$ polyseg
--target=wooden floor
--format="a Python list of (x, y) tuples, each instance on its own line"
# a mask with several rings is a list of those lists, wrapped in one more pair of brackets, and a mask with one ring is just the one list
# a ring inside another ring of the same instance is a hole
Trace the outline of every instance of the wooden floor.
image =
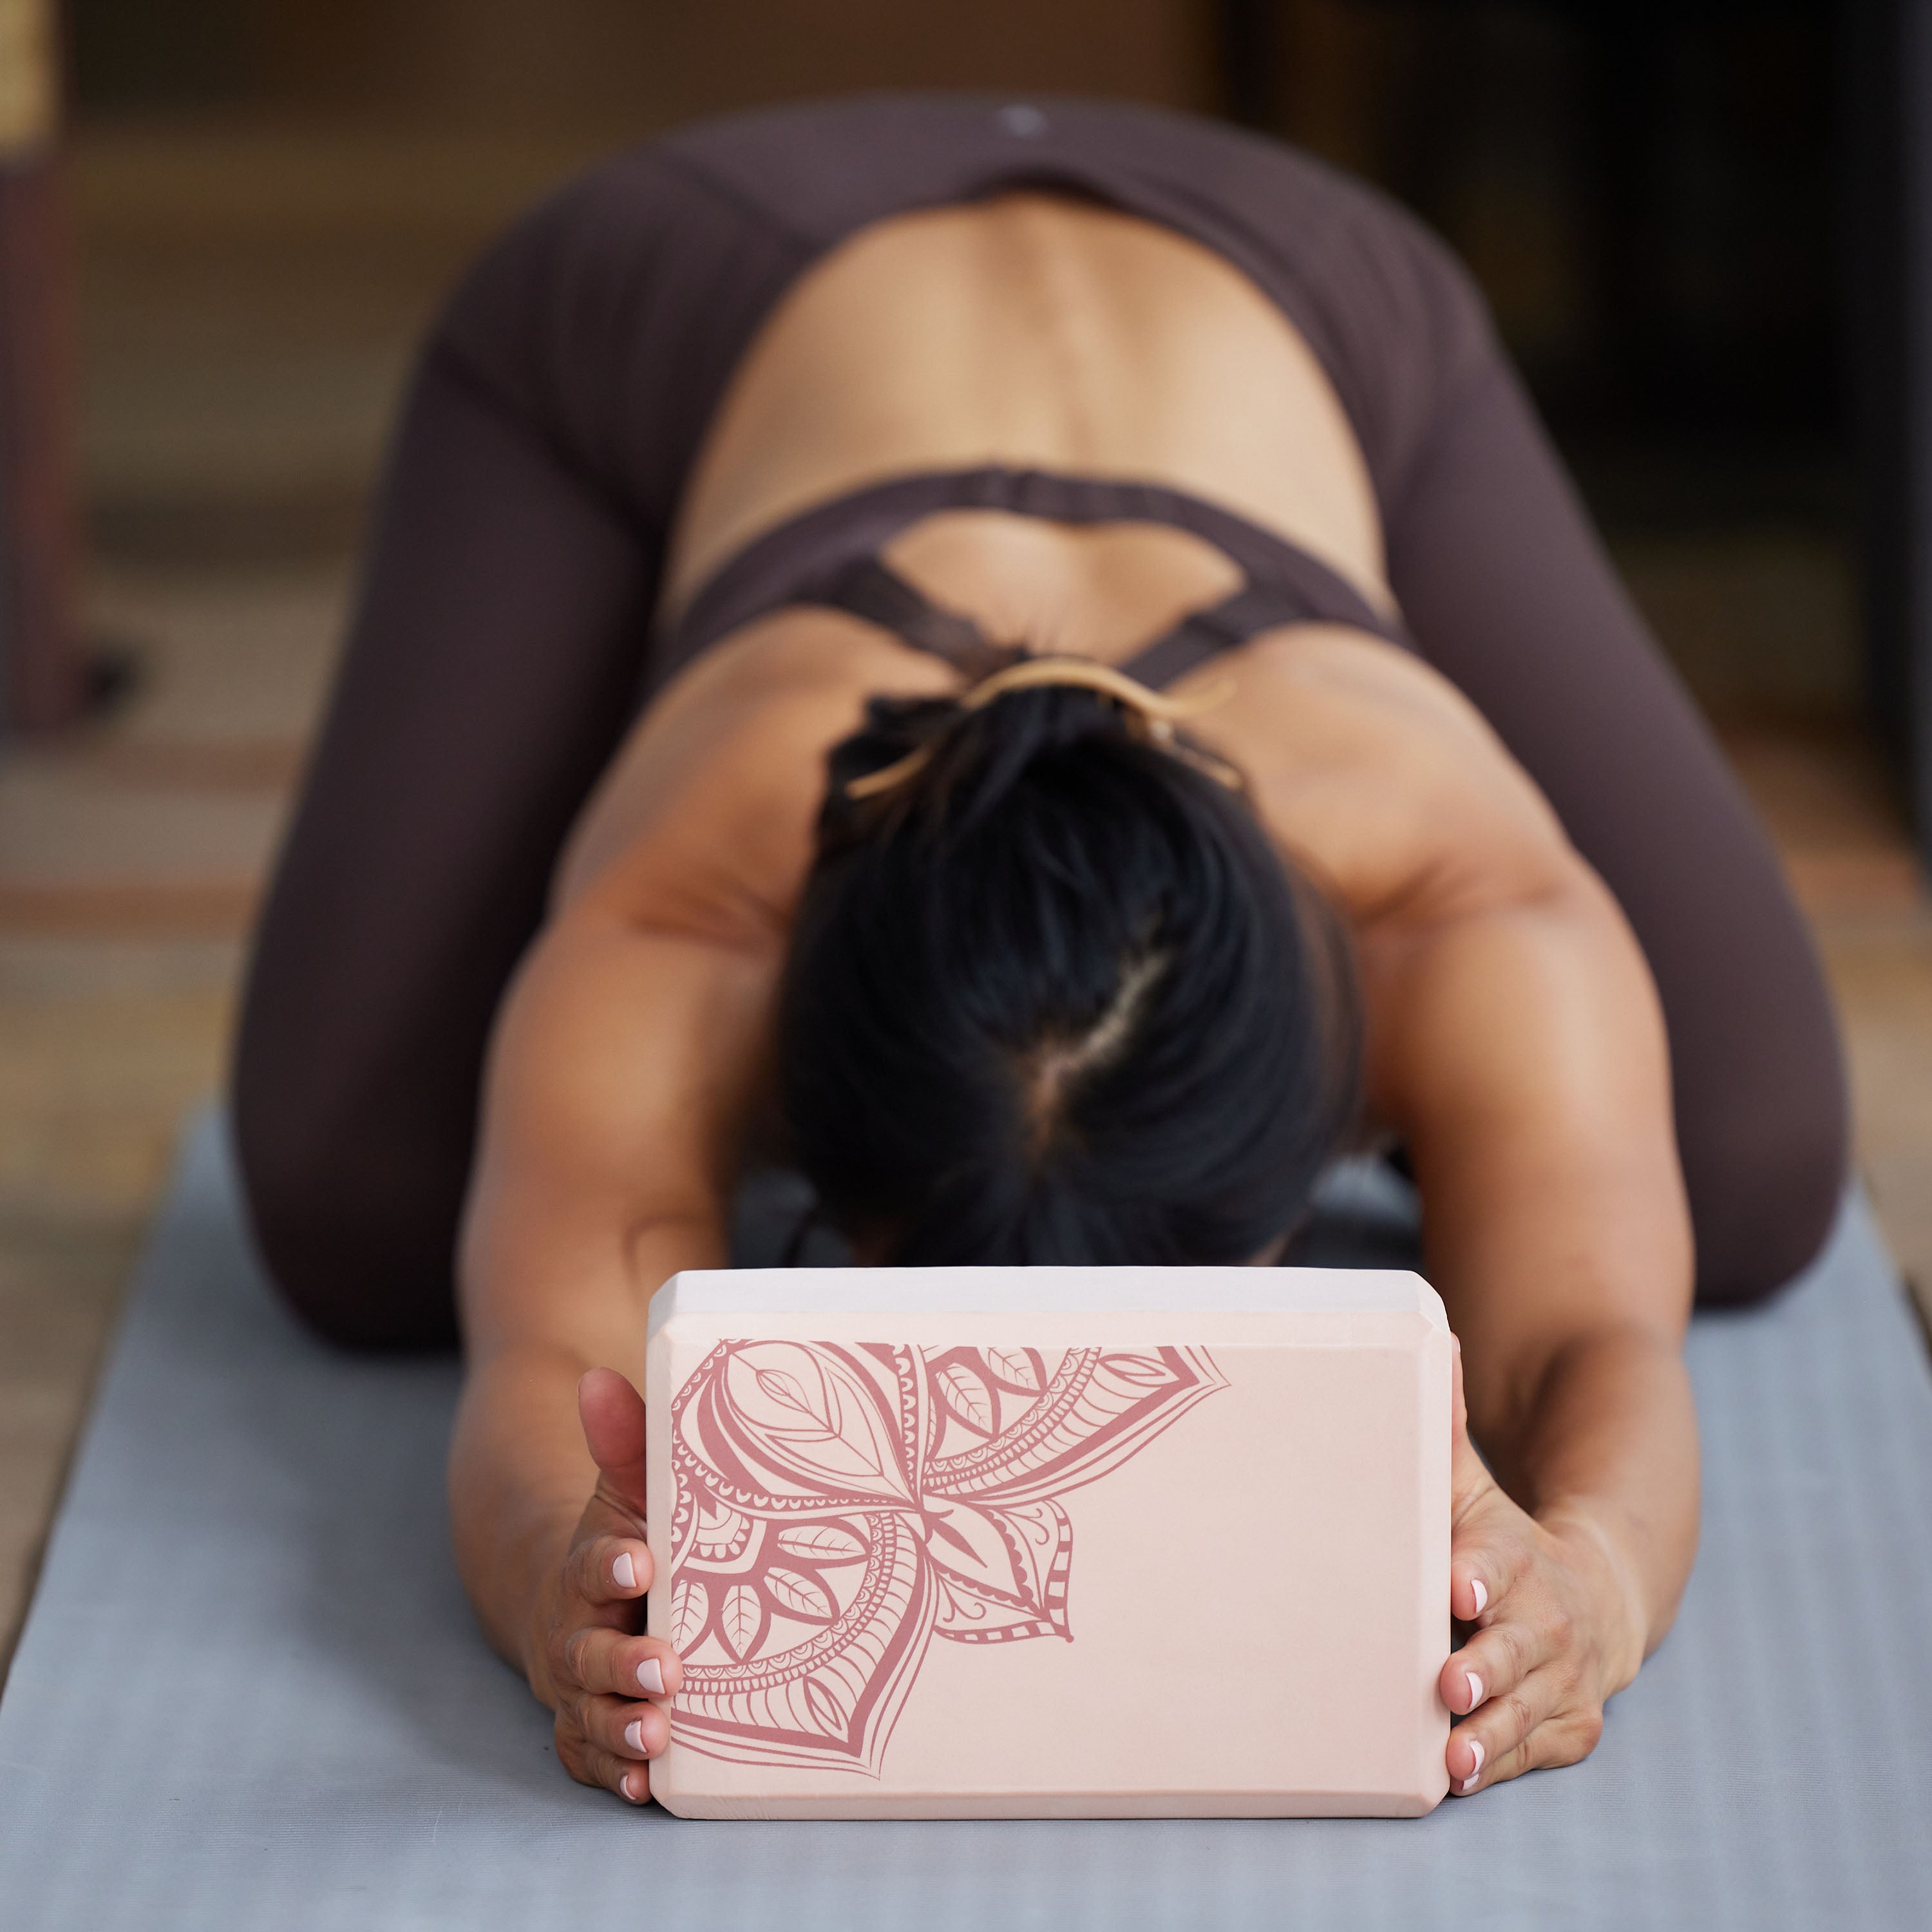
[[(80, 182), (87, 251), (87, 470), (96, 539), (88, 592), (91, 631), (137, 670), (132, 694), (109, 720), (0, 763), (0, 1658), (7, 1654), (103, 1346), (184, 1118), (219, 1089), (250, 915), (281, 824), (352, 596), (353, 543), (370, 472), (419, 326), (446, 274), (495, 220), (568, 158), (550, 153), (404, 154), (238, 136), (196, 140), (122, 136), (84, 148)], [(1895, 1250), (1916, 1280), (1932, 1284), (1932, 910), (1876, 759), (1843, 724), (1764, 722), (1727, 724), (1725, 742), (1778, 839), (1838, 991), (1854, 1073), (1861, 1166)], [(1849, 566), (1828, 532), (1762, 528), (1624, 543), (1619, 560), (1666, 642), (1722, 718), (1768, 691), (1781, 717), (1840, 718), (1853, 653)]]

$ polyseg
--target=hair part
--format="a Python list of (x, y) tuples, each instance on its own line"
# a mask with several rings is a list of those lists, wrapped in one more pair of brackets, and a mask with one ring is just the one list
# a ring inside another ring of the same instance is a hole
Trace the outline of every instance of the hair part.
[(1023, 1112), (1027, 1124), (1027, 1151), (1036, 1164), (1044, 1160), (1064, 1120), (1071, 1090), (1076, 1091), (1080, 1081), (1119, 1058), (1131, 1046), (1154, 984), (1172, 957), (1163, 951), (1152, 950), (1124, 962), (1112, 1003), (1084, 1036), (1052, 1035), (1042, 1040), (1022, 1061)]

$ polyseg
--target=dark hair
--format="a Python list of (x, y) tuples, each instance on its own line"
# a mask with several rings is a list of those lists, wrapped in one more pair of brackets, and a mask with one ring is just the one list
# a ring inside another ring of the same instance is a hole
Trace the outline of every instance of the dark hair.
[[(1132, 713), (1088, 688), (1051, 686), (1008, 692), (976, 711), (949, 700), (872, 700), (865, 727), (838, 746), (778, 1003), (778, 1096), (794, 1160), (818, 1191), (822, 1213), (905, 1264), (1246, 1262), (1299, 1220), (1316, 1175), (1355, 1110), (1360, 1056), (1359, 1010), (1345, 928), (1325, 899), (1278, 855), (1243, 798), (1175, 750), (1150, 742)], [(876, 796), (850, 799), (845, 786), (927, 746), (926, 763)]]

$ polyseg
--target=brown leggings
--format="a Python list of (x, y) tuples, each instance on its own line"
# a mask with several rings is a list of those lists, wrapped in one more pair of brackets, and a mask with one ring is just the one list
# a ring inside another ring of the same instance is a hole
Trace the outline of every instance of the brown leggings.
[(1696, 1230), (1700, 1300), (1735, 1304), (1767, 1294), (1813, 1257), (1832, 1221), (1846, 1162), (1840, 1052), (1817, 962), (1772, 852), (1720, 754), (1618, 584), (1463, 275), (1437, 244), (1375, 194), (1278, 146), (1186, 118), (1090, 104), (1012, 104), (950, 97), (836, 104), (715, 123), (618, 159), (554, 197), (488, 255), (452, 302), (423, 356), (388, 464), (352, 638), (256, 944), (234, 1072), (233, 1114), (246, 1196), (260, 1247), (281, 1292), (323, 1333), (362, 1346), (437, 1346), (453, 1338), (452, 1246), (472, 1154), (484, 1046), (504, 985), (541, 922), (550, 870), (572, 820), (636, 713), (671, 668), (650, 626), (668, 523), (706, 422), (751, 335), (802, 268), (848, 233), (892, 213), (1028, 185), (1087, 196), (1182, 230), (1232, 260), (1285, 309), (1319, 356), (1357, 431), (1383, 512), (1390, 580), (1418, 650), (1472, 699), (1538, 784), (1629, 916), (1660, 990), (1672, 1053), (1678, 1140)]

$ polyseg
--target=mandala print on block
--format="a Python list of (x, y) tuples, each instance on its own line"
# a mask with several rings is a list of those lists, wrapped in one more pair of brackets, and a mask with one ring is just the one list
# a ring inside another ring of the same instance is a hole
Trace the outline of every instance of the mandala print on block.
[(718, 1343), (673, 1398), (675, 1514), (671, 1531), (670, 1639), (685, 1663), (673, 1731), (682, 1744), (722, 1759), (878, 1773), (892, 1726), (935, 1637), (974, 1645), (1071, 1636), (1066, 1606), (1074, 1531), (1061, 1498), (1129, 1460), (1224, 1381), (1204, 1351), (1181, 1347), (1135, 1354), (1084, 1347), (1054, 1352), (741, 1340)]

